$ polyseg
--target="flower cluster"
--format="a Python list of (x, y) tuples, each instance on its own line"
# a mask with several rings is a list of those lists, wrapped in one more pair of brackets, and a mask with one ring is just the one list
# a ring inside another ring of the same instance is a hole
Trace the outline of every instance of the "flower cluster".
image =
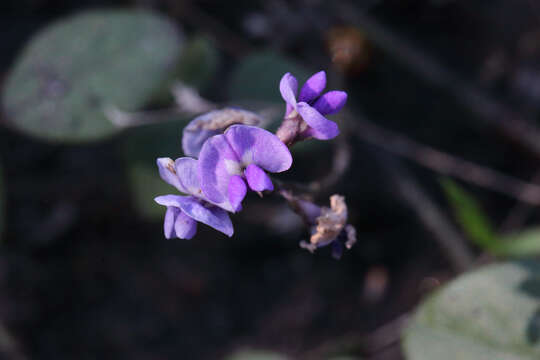
[[(215, 110), (195, 118), (184, 129), (182, 143), (184, 154), (191, 157), (182, 157), (175, 160), (168, 158), (157, 158), (157, 164), (161, 178), (184, 195), (167, 195), (155, 197), (155, 201), (167, 208), (164, 223), (165, 238), (191, 239), (196, 233), (197, 222), (203, 223), (229, 236), (233, 235), (233, 228), (228, 212), (234, 213), (242, 210), (242, 202), (249, 189), (262, 195), (262, 191), (274, 191), (274, 185), (268, 173), (278, 173), (290, 169), (293, 160), (289, 148), (294, 142), (313, 137), (320, 140), (330, 139), (338, 135), (339, 131), (336, 123), (327, 119), (325, 115), (335, 113), (344, 106), (347, 96), (343, 91), (331, 91), (321, 95), (326, 83), (326, 75), (322, 70), (309, 78), (301, 90), (297, 102), (297, 80), (288, 72), (280, 81), (280, 91), (286, 103), (286, 111), (283, 122), (275, 135), (260, 127), (264, 124), (263, 119), (255, 113), (235, 108)], [(340, 237), (347, 219), (346, 206), (342, 197), (338, 197), (330, 209), (311, 204), (314, 211), (307, 224), (313, 228), (309, 250), (336, 242)], [(284, 196), (292, 206), (291, 200)]]
[(326, 84), (326, 75), (324, 71), (320, 71), (309, 78), (300, 90), (300, 94), (297, 101), (298, 84), (297, 80), (291, 73), (286, 73), (282, 78), (280, 82), (280, 92), (282, 97), (286, 103), (286, 109), (284, 121), (278, 130), (277, 135), (284, 143), (289, 144), (311, 137), (321, 140), (328, 140), (336, 137), (339, 133), (339, 129), (336, 123), (326, 118), (325, 115), (337, 113), (345, 105), (347, 98), (347, 94), (343, 91), (330, 91), (321, 96)]

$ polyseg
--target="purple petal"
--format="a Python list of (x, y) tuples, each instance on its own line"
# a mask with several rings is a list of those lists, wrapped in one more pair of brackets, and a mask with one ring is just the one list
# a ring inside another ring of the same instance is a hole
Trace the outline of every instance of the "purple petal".
[(180, 207), (185, 214), (195, 220), (205, 224), (229, 236), (232, 236), (234, 230), (231, 221), (227, 212), (221, 208), (220, 208), (195, 197), (182, 197), (179, 200)]
[(336, 123), (327, 119), (311, 106), (304, 102), (299, 102), (297, 106), (298, 113), (302, 116), (303, 120), (312, 128), (308, 130), (308, 134), (316, 139), (325, 140), (331, 139), (335, 137), (339, 134), (339, 129)]
[(185, 189), (184, 193), (200, 196), (201, 193), (198, 176), (198, 169), (197, 160), (190, 158), (186, 157), (182, 157), (175, 160), (175, 169), (181, 185)]
[(342, 257), (343, 251), (343, 244), (339, 242), (335, 241), (333, 242), (332, 243), (332, 256), (333, 258), (338, 260)]
[(211, 121), (214, 115), (215, 111), (211, 111), (207, 113), (196, 117), (188, 123), (188, 125), (183, 129), (182, 140), (182, 148), (185, 155), (197, 158), (204, 143), (207, 139), (224, 131), (224, 129), (214, 129), (212, 130), (203, 128), (205, 124)]
[(245, 170), (245, 174), (249, 187), (254, 191), (261, 191), (268, 190), (272, 191), (274, 188), (272, 183), (270, 179), (266, 173), (261, 168), (254, 164), (250, 164)]
[(331, 91), (326, 93), (322, 96), (314, 103), (313, 107), (323, 115), (332, 114), (337, 113), (345, 104), (347, 100), (347, 93), (343, 91)]
[(205, 130), (191, 131), (186, 128), (183, 132), (182, 143), (182, 148), (185, 155), (197, 158), (204, 143), (207, 139), (222, 132), (218, 130)]
[(292, 157), (289, 150), (286, 145), (282, 143), (276, 135), (266, 130), (254, 126), (238, 125), (234, 125), (227, 130), (224, 135), (232, 148), (245, 167), (252, 163), (270, 172), (281, 172), (289, 169), (292, 163)]
[(196, 234), (197, 226), (197, 222), (184, 213), (180, 212), (176, 219), (174, 225), (174, 229), (176, 233), (176, 237), (183, 239), (191, 239)]
[(184, 128), (182, 139), (182, 147), (185, 155), (197, 158), (204, 143), (208, 138), (222, 133), (230, 126), (234, 124), (259, 125), (265, 120), (255, 113), (238, 108), (227, 107), (225, 108), (211, 111), (195, 118)]
[(154, 201), (160, 205), (166, 206), (169, 207), (180, 207), (180, 199), (186, 196), (176, 195), (163, 195), (155, 198)]
[(228, 195), (229, 201), (231, 205), (235, 212), (241, 210), (241, 203), (245, 196), (247, 191), (246, 185), (243, 179), (239, 175), (235, 175), (230, 178), (230, 181), (228, 187)]
[(178, 189), (181, 192), (186, 192), (187, 190), (181, 184), (176, 172), (175, 163), (171, 158), (167, 158), (158, 158), (156, 162), (157, 164), (160, 176), (164, 181)]
[(287, 73), (280, 79), (280, 92), (282, 97), (286, 102), (288, 104), (294, 107), (296, 104), (296, 99), (298, 84), (296, 79), (291, 73)]
[(234, 211), (228, 199), (228, 190), (230, 179), (232, 175), (241, 175), (242, 173), (240, 165), (240, 161), (228, 142), (224, 135), (216, 135), (207, 140), (204, 144), (201, 150), (198, 162), (198, 172), (201, 189), (205, 197), (228, 211)]
[(176, 232), (175, 234), (174, 226), (176, 219), (181, 212), (179, 208), (171, 206), (168, 206), (165, 214), (164, 223), (164, 232), (165, 238), (170, 239), (176, 237)]
[(290, 116), (288, 115), (296, 109), (291, 105), (287, 103), (286, 104), (286, 111), (284, 117)]
[(303, 86), (300, 92), (300, 95), (298, 101), (302, 102), (306, 102), (308, 103), (318, 97), (324, 89), (326, 85), (326, 74), (324, 71), (320, 71), (309, 78)]

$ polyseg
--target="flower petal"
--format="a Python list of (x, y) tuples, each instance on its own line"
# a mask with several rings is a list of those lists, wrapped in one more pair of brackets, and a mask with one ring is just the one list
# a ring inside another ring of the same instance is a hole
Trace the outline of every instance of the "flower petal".
[(235, 212), (241, 210), (241, 203), (245, 196), (247, 191), (246, 185), (243, 179), (239, 175), (235, 175), (230, 178), (230, 181), (228, 187), (228, 195), (229, 201), (232, 207)]
[(245, 175), (249, 186), (253, 191), (259, 191), (270, 190), (270, 191), (274, 189), (273, 185), (268, 175), (261, 168), (254, 164), (249, 164), (245, 171)]
[(187, 191), (182, 185), (178, 177), (175, 166), (175, 162), (170, 158), (162, 157), (164, 158), (158, 158), (156, 162), (157, 164), (160, 176), (164, 181), (178, 189), (181, 192), (187, 193)]
[(302, 102), (306, 102), (308, 103), (313, 100), (319, 96), (326, 86), (326, 75), (325, 71), (320, 71), (310, 77), (305, 83), (300, 91), (300, 95), (298, 101)]
[(332, 121), (327, 119), (311, 106), (304, 102), (299, 102), (297, 106), (298, 113), (302, 116), (303, 120), (312, 128), (307, 131), (309, 135), (317, 139), (323, 140), (327, 140), (336, 137), (339, 133), (339, 129), (336, 123)]
[(222, 132), (218, 130), (205, 130), (191, 131), (185, 128), (183, 132), (182, 143), (182, 148), (185, 155), (197, 158), (205, 141), (209, 138)]
[(233, 125), (224, 134), (230, 145), (241, 161), (244, 167), (252, 163), (270, 172), (281, 172), (289, 169), (292, 163), (292, 157), (290, 152), (286, 145), (282, 143), (276, 135), (266, 130), (254, 126), (238, 125)]
[(180, 207), (185, 214), (195, 220), (205, 224), (231, 237), (234, 231), (232, 224), (228, 214), (225, 210), (195, 197), (189, 196), (191, 197), (182, 197), (179, 200)]
[(154, 198), (154, 201), (160, 205), (166, 206), (169, 207), (180, 207), (179, 203), (180, 205), (179, 199), (184, 197), (185, 196), (177, 195), (164, 195)]
[(179, 208), (171, 206), (168, 206), (165, 214), (164, 223), (164, 232), (165, 238), (170, 239), (176, 237), (176, 233), (174, 227), (174, 226), (176, 219), (181, 212)]
[(322, 96), (314, 103), (313, 107), (323, 115), (332, 114), (337, 113), (345, 104), (347, 100), (347, 93), (343, 91), (329, 91)]
[(196, 234), (197, 226), (197, 222), (193, 219), (184, 213), (180, 212), (175, 221), (174, 225), (174, 229), (176, 233), (176, 237), (183, 239), (191, 239)]
[(175, 169), (181, 185), (186, 191), (183, 192), (193, 195), (200, 196), (201, 194), (200, 186), (198, 176), (198, 169), (197, 160), (190, 158), (186, 157), (182, 157), (175, 160)]
[(198, 162), (198, 172), (201, 189), (205, 197), (212, 202), (229, 211), (234, 211), (228, 199), (228, 190), (230, 179), (232, 175), (239, 175), (242, 173), (240, 169), (240, 161), (227, 140), (224, 135), (217, 135), (208, 139), (204, 144), (201, 150)]
[(265, 120), (255, 113), (238, 108), (228, 107), (218, 110), (214, 110), (196, 117), (184, 128), (182, 139), (182, 147), (185, 155), (197, 158), (204, 143), (207, 139), (215, 135), (223, 133), (228, 127), (234, 124), (259, 125)]
[(280, 79), (280, 92), (282, 97), (286, 102), (288, 104), (294, 107), (296, 104), (296, 99), (298, 84), (297, 80), (291, 73), (287, 73)]

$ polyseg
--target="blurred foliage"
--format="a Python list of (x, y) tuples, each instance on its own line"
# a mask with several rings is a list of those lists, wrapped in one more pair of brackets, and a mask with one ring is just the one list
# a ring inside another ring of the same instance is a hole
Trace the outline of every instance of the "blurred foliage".
[(217, 84), (216, 76), (220, 61), (219, 53), (212, 41), (206, 37), (202, 36), (196, 36), (189, 40), (185, 47), (179, 64), (178, 77), (187, 85), (202, 90), (212, 83), (212, 79)]
[(301, 85), (309, 76), (312, 72), (295, 62), (272, 51), (263, 51), (246, 57), (240, 61), (238, 65), (233, 70), (228, 87), (229, 91), (229, 98), (237, 100), (252, 100), (265, 101), (279, 103), (283, 102), (279, 90), (279, 83), (281, 78), (285, 73), (290, 72), (298, 79), (299, 89)]
[(32, 39), (17, 60), (7, 79), (2, 101), (8, 119), (13, 126), (31, 135), (52, 140), (72, 142), (94, 140), (110, 135), (119, 130), (104, 116), (104, 109), (111, 105), (125, 111), (137, 110), (150, 103), (168, 84), (171, 75), (178, 63), (183, 45), (183, 36), (177, 26), (165, 18), (146, 11), (126, 10), (88, 11), (63, 19), (47, 27)]
[(532, 256), (540, 254), (540, 228), (531, 228), (512, 234), (500, 236), (500, 240), (493, 249), (493, 252), (498, 255), (517, 257)]
[(513, 234), (505, 235), (500, 235), (496, 234), (495, 229), (485, 213), (474, 198), (456, 183), (449, 179), (443, 179), (441, 183), (458, 221), (470, 240), (484, 250), (501, 257), (521, 257), (532, 256), (540, 254), (540, 229), (527, 229)]
[(491, 360), (495, 359), (516, 360), (531, 360), (540, 358), (540, 262), (522, 261), (487, 266), (471, 273), (464, 274), (441, 289), (431, 296), (420, 306), (406, 331), (403, 345), (408, 360)]
[(261, 350), (239, 350), (230, 355), (225, 358), (225, 360), (286, 360), (289, 358), (284, 355), (280, 354), (276, 352)]
[(455, 217), (472, 242), (478, 246), (485, 250), (492, 250), (497, 244), (497, 239), (494, 228), (487, 216), (475, 199), (456, 183), (449, 178), (445, 178), (440, 181), (446, 196), (454, 211)]

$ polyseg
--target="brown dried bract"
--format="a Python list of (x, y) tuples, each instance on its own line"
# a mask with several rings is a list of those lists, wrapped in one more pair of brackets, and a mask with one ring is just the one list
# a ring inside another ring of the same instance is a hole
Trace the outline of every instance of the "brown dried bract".
[(176, 174), (175, 164), (173, 160), (172, 159), (168, 159), (166, 166), (167, 169), (174, 174)]
[[(321, 215), (316, 220), (317, 224), (315, 229), (315, 233), (311, 235), (310, 242), (313, 244), (317, 244), (332, 241), (338, 237), (338, 236), (345, 227), (347, 220), (347, 206), (345, 202), (345, 197), (335, 194), (330, 197), (330, 208), (324, 207), (321, 208)], [(349, 236), (350, 229), (347, 232)], [(355, 234), (352, 234), (355, 239)], [(352, 244), (348, 247), (349, 249)]]

